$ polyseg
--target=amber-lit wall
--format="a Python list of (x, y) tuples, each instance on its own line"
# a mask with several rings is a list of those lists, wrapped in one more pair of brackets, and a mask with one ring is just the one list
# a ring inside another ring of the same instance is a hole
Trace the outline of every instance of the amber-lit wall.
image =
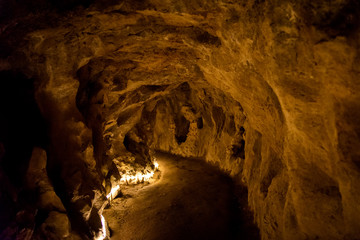
[[(67, 208), (82, 214), (94, 205), (94, 197), (108, 192), (112, 182), (119, 177), (114, 162), (127, 162), (129, 167), (138, 168), (151, 166), (147, 148), (164, 150), (186, 156), (202, 156), (226, 171), (235, 179), (248, 187), (248, 199), (263, 239), (355, 239), (360, 237), (359, 179), (360, 133), (358, 125), (360, 109), (359, 80), (359, 2), (350, 0), (318, 1), (171, 1), (167, 2), (148, 0), (109, 5), (94, 4), (88, 8), (81, 7), (71, 12), (41, 12), (4, 27), (1, 44), (6, 51), (1, 61), (1, 69), (15, 69), (36, 80), (36, 100), (49, 126), (50, 143), (48, 149), (49, 173), (54, 180), (65, 182), (57, 186)], [(133, 147), (123, 145), (125, 136), (132, 140)], [(244, 156), (239, 152), (244, 142)], [(90, 194), (94, 188), (98, 193)]]

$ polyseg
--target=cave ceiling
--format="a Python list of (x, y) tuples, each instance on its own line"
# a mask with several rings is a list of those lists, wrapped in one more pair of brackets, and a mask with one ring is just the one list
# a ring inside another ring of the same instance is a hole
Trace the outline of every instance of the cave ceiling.
[[(91, 229), (87, 235), (92, 236), (91, 231), (100, 227), (102, 206), (111, 190), (118, 185), (122, 176), (151, 173), (155, 168), (153, 153), (157, 151), (167, 152), (185, 157), (201, 158), (215, 165), (248, 189), (248, 201), (263, 239), (355, 239), (360, 236), (359, 229), (360, 132), (359, 127), (360, 110), (359, 3), (351, 0), (313, 1), (166, 1), (149, 0), (145, 1), (80, 2), (68, 1), (61, 3), (43, 1), (27, 2), (21, 7), (15, 3), (2, 3), (13, 15), (3, 13), (0, 35), (1, 101), (7, 115), (2, 120), (1, 152), (11, 152), (4, 159), (3, 168), (10, 173), (28, 178), (26, 159), (23, 168), (17, 168), (14, 158), (40, 159), (38, 165), (30, 161), (31, 168), (47, 169), (46, 186), (52, 185), (53, 208), (66, 219), (66, 211), (75, 212), (71, 219), (79, 219)], [(18, 119), (25, 119), (24, 128), (15, 128), (16, 135), (27, 134), (21, 145), (28, 153), (16, 156), (16, 139), (8, 129), (23, 123)], [(28, 120), (15, 109), (21, 107), (28, 103)], [(15, 96), (14, 108), (9, 107), (8, 100)], [(40, 129), (40, 136), (29, 129)]]

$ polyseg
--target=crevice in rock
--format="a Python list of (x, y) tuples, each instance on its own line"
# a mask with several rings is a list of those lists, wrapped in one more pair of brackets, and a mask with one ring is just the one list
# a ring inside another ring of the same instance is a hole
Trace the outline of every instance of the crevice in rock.
[(241, 139), (238, 144), (233, 144), (232, 147), (232, 156), (236, 158), (240, 158), (245, 159), (245, 140)]
[(198, 129), (202, 129), (203, 127), (203, 118), (201, 117), (200, 116), (197, 120), (197, 127)]
[(189, 133), (190, 122), (182, 115), (180, 115), (174, 118), (175, 126), (175, 136), (176, 140), (179, 145), (184, 142), (185, 142), (187, 138), (187, 134)]

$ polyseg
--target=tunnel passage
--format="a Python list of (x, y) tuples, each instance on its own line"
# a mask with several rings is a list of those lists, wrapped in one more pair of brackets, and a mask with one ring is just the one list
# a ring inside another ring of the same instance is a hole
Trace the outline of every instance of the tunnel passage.
[[(244, 123), (246, 118), (240, 104), (230, 97), (225, 95), (222, 91), (207, 85), (200, 81), (196, 82), (180, 81), (163, 85), (146, 85), (121, 87), (130, 83), (125, 79), (119, 80), (118, 75), (123, 75), (121, 67), (117, 61), (101, 58), (90, 62), (79, 70), (77, 74), (80, 85), (77, 95), (77, 104), (87, 121), (87, 125), (97, 129), (103, 129), (103, 149), (106, 149), (106, 158), (114, 163), (108, 170), (104, 170), (106, 178), (112, 176), (107, 173), (116, 170), (127, 183), (137, 183), (130, 176), (139, 176), (143, 174), (150, 174), (155, 166), (153, 160), (155, 151), (162, 151), (182, 156), (218, 159), (229, 164), (243, 164), (245, 156), (244, 149), (245, 144)], [(105, 180), (107, 189), (114, 189), (119, 179)], [(113, 231), (118, 231), (119, 226), (115, 224), (113, 227)], [(116, 207), (111, 207), (107, 212), (116, 211)], [(228, 166), (220, 166), (225, 172)], [(194, 217), (189, 211), (187, 218)], [(96, 91), (91, 90), (92, 86), (97, 86)], [(168, 209), (169, 214), (173, 214), (171, 209)], [(196, 236), (194, 228), (192, 237)], [(231, 234), (225, 238), (235, 237)], [(165, 189), (164, 195), (169, 189)], [(216, 150), (212, 146), (217, 146)], [(127, 221), (125, 217), (122, 221)]]
[[(35, 187), (28, 190), (38, 199), (34, 204), (38, 207), (32, 212), (24, 211), (25, 216), (35, 217), (35, 224), (45, 226), (36, 230), (35, 237), (39, 238), (48, 237), (53, 237), (58, 234), (75, 235), (80, 233), (81, 237), (96, 237), (100, 234), (102, 214), (105, 200), (94, 190), (99, 188), (107, 194), (119, 184), (125, 176), (141, 173), (151, 172), (154, 168), (153, 153), (159, 150), (185, 156), (206, 158), (207, 154), (215, 143), (221, 148), (210, 157), (227, 158), (233, 161), (241, 161), (241, 156), (230, 151), (237, 142), (242, 142), (244, 118), (240, 104), (217, 89), (201, 84), (195, 84), (187, 82), (178, 82), (174, 84), (158, 85), (153, 85), (132, 89), (126, 89), (117, 95), (124, 96), (120, 102), (116, 97), (110, 108), (110, 112), (105, 112), (103, 107), (104, 101), (94, 100), (111, 94), (112, 86), (106, 88), (95, 81), (101, 80), (101, 74), (92, 80), (81, 83), (76, 96), (78, 110), (86, 120), (84, 123), (76, 122), (65, 122), (65, 126), (60, 125), (58, 112), (45, 115), (48, 121), (54, 121), (47, 129), (43, 130), (45, 139), (49, 137), (46, 143), (33, 150), (29, 149), (30, 167), (25, 166), (27, 177), (26, 182), (30, 179), (38, 181), (42, 178), (46, 179), (45, 185), (35, 182)], [(67, 152), (66, 148), (73, 149), (75, 153), (89, 154), (89, 151), (93, 151), (96, 162), (92, 162), (88, 158), (86, 164), (82, 165), (79, 155), (74, 155)], [(187, 131), (180, 131), (183, 135), (182, 141), (179, 142), (179, 129), (185, 127)], [(47, 107), (54, 106), (54, 100), (47, 102)], [(80, 182), (79, 177), (87, 176), (86, 182)], [(41, 162), (41, 173), (32, 168), (38, 167)], [(103, 169), (95, 174), (90, 171), (95, 171), (96, 167)], [(99, 178), (104, 180), (101, 188), (98, 184)], [(101, 152), (101, 159), (97, 159), (97, 152)], [(4, 228), (4, 236), (8, 233), (9, 229)], [(45, 121), (41, 119), (42, 127), (46, 126)], [(60, 222), (64, 223), (65, 227), (59, 227)], [(91, 168), (87, 174), (85, 167)], [(114, 155), (111, 149), (117, 149)], [(76, 138), (73, 133), (80, 133)], [(70, 177), (63, 182), (63, 177)], [(93, 134), (88, 134), (90, 128)], [(71, 231), (65, 226), (71, 226)], [(79, 81), (84, 80), (79, 76)], [(92, 142), (92, 146), (86, 145)], [(91, 79), (88, 75), (86, 80)], [(54, 230), (52, 223), (56, 226)], [(178, 120), (180, 115), (182, 120)], [(47, 203), (44, 198), (48, 198)]]
[(250, 211), (245, 209), (246, 201), (246, 188), (238, 186), (227, 176), (216, 167), (208, 164), (201, 159), (185, 158), (168, 154), (157, 152), (155, 156), (160, 166), (161, 176), (149, 185), (130, 185), (123, 187), (122, 196), (112, 200), (112, 207), (104, 210), (104, 215), (109, 225), (110, 230), (114, 239), (142, 239), (153, 240), (171, 239), (175, 240), (188, 239), (259, 239), (258, 230), (253, 223)]
[[(359, 239), (360, 221), (359, 154), (360, 144), (358, 125), (359, 99), (359, 3), (354, 0), (313, 1), (309, 0), (290, 1), (185, 1), (164, 1), (146, 0), (136, 1), (70, 0), (60, 4), (49, 0), (19, 1), (10, 0), (1, 4), (0, 45), (1, 92), (5, 94), (5, 112), (13, 117), (1, 115), (1, 135), (9, 139), (0, 144), (1, 174), (17, 184), (20, 189), (5, 186), (6, 198), (12, 213), (5, 218), (12, 218), (10, 225), (2, 224), (1, 238), (32, 234), (39, 238), (72, 237), (76, 238), (105, 239), (109, 237), (103, 210), (116, 195), (121, 196), (123, 184), (143, 182), (144, 176), (156, 176), (155, 150), (159, 150), (185, 157), (198, 157), (222, 170), (236, 182), (240, 182), (247, 188), (246, 197), (262, 239)], [(19, 97), (27, 108), (28, 123), (20, 111), (9, 112), (6, 108), (17, 109), (22, 107), (10, 101), (8, 88), (19, 89), (24, 86), (26, 92), (34, 87), (32, 99)], [(18, 209), (13, 207), (24, 202), (20, 193), (25, 185), (37, 200), (29, 209)], [(22, 164), (18, 167), (6, 159), (10, 151)], [(32, 139), (33, 131), (45, 131), (46, 138)], [(42, 118), (31, 115), (36, 104)], [(9, 77), (7, 70), (21, 74), (16, 77)], [(2, 119), (11, 119), (11, 126), (7, 127)], [(28, 79), (36, 79), (35, 84), (30, 87)], [(25, 183), (20, 181), (24, 173)]]

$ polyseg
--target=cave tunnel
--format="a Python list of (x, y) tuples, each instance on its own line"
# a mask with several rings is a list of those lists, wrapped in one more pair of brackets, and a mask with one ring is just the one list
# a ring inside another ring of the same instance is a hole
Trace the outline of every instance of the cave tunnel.
[(49, 0), (8, 0), (0, 3), (0, 239), (70, 239), (209, 240), (266, 239), (303, 240), (313, 239), (360, 240), (360, 3), (355, 0), (312, 1), (308, 0), (229, 1), (225, 0), (167, 1), (147, 0), (67, 0), (60, 2)]

